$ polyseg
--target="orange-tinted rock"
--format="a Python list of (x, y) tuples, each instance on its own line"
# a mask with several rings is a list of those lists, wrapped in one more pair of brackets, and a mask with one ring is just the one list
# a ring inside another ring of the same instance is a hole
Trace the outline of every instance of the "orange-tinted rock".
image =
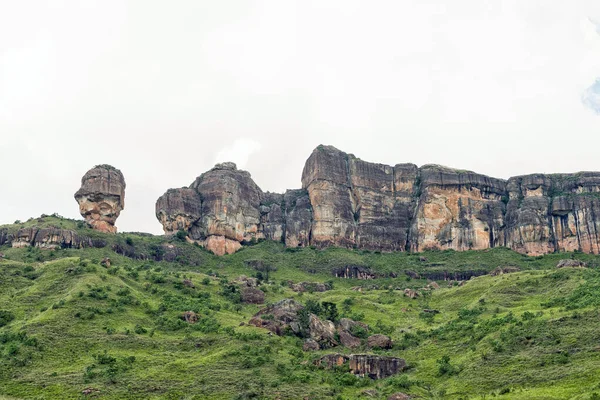
[(496, 247), (507, 247), (524, 254), (537, 255), (558, 251), (578, 251), (600, 254), (600, 173), (588, 172), (548, 175), (536, 174), (511, 178), (507, 181), (467, 171), (432, 165), (419, 168), (412, 164), (386, 165), (366, 162), (330, 146), (318, 146), (309, 157), (302, 172), (302, 190), (288, 190), (285, 194), (263, 193), (247, 172), (237, 170), (233, 163), (224, 163), (201, 175), (190, 187), (166, 192), (157, 203), (157, 216), (168, 235), (180, 230), (187, 231), (189, 238), (221, 255), (236, 251), (245, 243), (263, 239), (283, 242), (289, 247), (314, 246), (320, 248), (333, 246), (381, 251), (422, 251), (428, 249), (478, 250)]
[(87, 172), (83, 177), (81, 183), (81, 187), (75, 194), (75, 198), (79, 204), (81, 214), (89, 226), (101, 232), (114, 233), (117, 231), (115, 223), (124, 207), (125, 189), (126, 185), (123, 175), (121, 171), (109, 165), (98, 165)]

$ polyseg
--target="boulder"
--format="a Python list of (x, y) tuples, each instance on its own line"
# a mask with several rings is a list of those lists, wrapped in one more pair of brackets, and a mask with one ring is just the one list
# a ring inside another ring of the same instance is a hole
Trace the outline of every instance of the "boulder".
[(323, 283), (313, 282), (302, 282), (295, 284), (290, 281), (288, 283), (290, 288), (294, 291), (299, 293), (306, 292), (324, 292), (330, 289), (329, 286)]
[(243, 287), (241, 290), (241, 297), (243, 302), (249, 304), (263, 304), (265, 299), (265, 293), (261, 290), (256, 288), (250, 287)]
[(252, 277), (248, 277), (244, 275), (240, 276), (234, 280), (234, 283), (236, 283), (242, 286), (250, 287), (252, 288), (257, 287), (258, 283), (257, 279)]
[(335, 346), (338, 344), (334, 337), (336, 332), (334, 323), (328, 320), (322, 320), (315, 315), (310, 313), (309, 318), (309, 329), (310, 337), (317, 342), (323, 347), (330, 347)]
[(584, 268), (587, 267), (587, 263), (578, 260), (572, 259), (563, 259), (562, 261), (561, 259), (557, 265), (557, 268), (572, 267), (580, 267)]
[(292, 299), (284, 299), (259, 311), (249, 322), (249, 324), (267, 329), (272, 332), (282, 336), (288, 329), (298, 334), (300, 328), (298, 321), (298, 312), (305, 307), (303, 306)]
[(404, 393), (398, 392), (399, 393), (395, 393), (389, 396), (388, 396), (387, 400), (411, 400), (412, 398), (412, 397)]
[(357, 326), (361, 327), (362, 328), (366, 331), (368, 331), (370, 327), (366, 324), (362, 322), (353, 320), (348, 318), (341, 318), (338, 323), (339, 330), (344, 330), (350, 332)]
[(372, 348), (389, 349), (393, 347), (393, 343), (390, 337), (380, 334), (376, 334), (368, 337), (367, 342), (367, 347)]
[(189, 279), (185, 279), (183, 280), (183, 284), (185, 287), (194, 288), (195, 288), (195, 286), (193, 282)]
[(197, 322), (199, 318), (198, 314), (197, 314), (193, 311), (186, 311), (181, 315), (181, 319), (188, 323), (193, 324)]
[(117, 229), (115, 223), (124, 207), (125, 189), (126, 185), (123, 175), (121, 171), (109, 165), (99, 165), (86, 172), (82, 178), (81, 183), (81, 187), (75, 194), (75, 198), (79, 205), (80, 212), (86, 223), (91, 227), (102, 232), (112, 233), (116, 233)]
[(306, 339), (303, 344), (303, 351), (316, 351), (320, 349), (320, 345), (315, 340), (308, 338), (310, 339)]
[(406, 288), (404, 291), (404, 295), (409, 298), (414, 299), (418, 297), (418, 292), (412, 289)]
[(343, 330), (339, 332), (339, 339), (342, 346), (349, 348), (355, 348), (360, 347), (361, 343), (360, 339), (354, 336), (346, 330)]

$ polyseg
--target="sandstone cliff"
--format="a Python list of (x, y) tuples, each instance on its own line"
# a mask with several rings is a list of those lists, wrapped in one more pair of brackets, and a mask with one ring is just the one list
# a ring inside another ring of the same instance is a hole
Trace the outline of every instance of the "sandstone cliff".
[(549, 175), (537, 174), (511, 178), (507, 181), (471, 172), (434, 165), (426, 165), (420, 168), (412, 164), (385, 165), (366, 162), (330, 146), (318, 146), (308, 158), (302, 174), (302, 189), (288, 191), (284, 194), (264, 193), (254, 182), (248, 172), (238, 170), (233, 163), (220, 164), (196, 179), (189, 188), (169, 189), (156, 203), (156, 214), (167, 235), (181, 230), (188, 232), (189, 238), (219, 254), (233, 253), (245, 243), (264, 239), (284, 242), (288, 247), (313, 246), (320, 248), (334, 246), (382, 251), (421, 251), (429, 249), (453, 249), (459, 251), (504, 246), (525, 254), (536, 255), (557, 251), (580, 251), (600, 254), (598, 227), (600, 216), (600, 173), (588, 172)]

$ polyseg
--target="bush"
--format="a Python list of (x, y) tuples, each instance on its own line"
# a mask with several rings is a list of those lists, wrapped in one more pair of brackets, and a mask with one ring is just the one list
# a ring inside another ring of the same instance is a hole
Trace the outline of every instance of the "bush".
[(9, 311), (5, 310), (0, 310), (0, 327), (2, 327), (13, 321), (15, 317), (13, 313)]
[(183, 230), (179, 230), (176, 234), (175, 237), (178, 241), (185, 242), (188, 236), (187, 232)]
[(441, 376), (447, 375), (448, 376), (454, 375), (458, 373), (460, 371), (455, 366), (451, 365), (450, 361), (450, 357), (448, 355), (444, 355), (441, 359), (435, 360), (438, 365), (438, 375)]

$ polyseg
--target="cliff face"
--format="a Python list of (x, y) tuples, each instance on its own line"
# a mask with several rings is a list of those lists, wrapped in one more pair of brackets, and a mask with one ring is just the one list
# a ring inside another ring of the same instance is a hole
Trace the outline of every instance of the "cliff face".
[(289, 247), (313, 245), (320, 248), (334, 246), (384, 251), (422, 251), (428, 249), (453, 249), (457, 251), (505, 246), (525, 254), (536, 255), (557, 251), (579, 250), (590, 253), (600, 253), (600, 240), (597, 227), (600, 219), (600, 173), (584, 172), (575, 174), (531, 175), (511, 178), (507, 181), (465, 171), (430, 164), (420, 168), (412, 164), (385, 165), (366, 162), (330, 146), (318, 146), (308, 158), (302, 174), (302, 190), (288, 190), (285, 194), (265, 193), (256, 185), (247, 172), (238, 170), (233, 163), (220, 164), (202, 175), (188, 188), (170, 189), (156, 203), (156, 214), (167, 235), (186, 230), (190, 238), (218, 254), (233, 253), (244, 243), (264, 239), (284, 242)]
[(505, 245), (502, 229), (504, 225), (504, 204), (502, 200), (506, 190), (506, 183), (502, 180), (491, 178), (468, 171), (461, 171), (433, 165), (420, 168), (420, 194), (411, 229), (411, 250), (418, 251), (435, 248), (460, 250), (481, 249)]

